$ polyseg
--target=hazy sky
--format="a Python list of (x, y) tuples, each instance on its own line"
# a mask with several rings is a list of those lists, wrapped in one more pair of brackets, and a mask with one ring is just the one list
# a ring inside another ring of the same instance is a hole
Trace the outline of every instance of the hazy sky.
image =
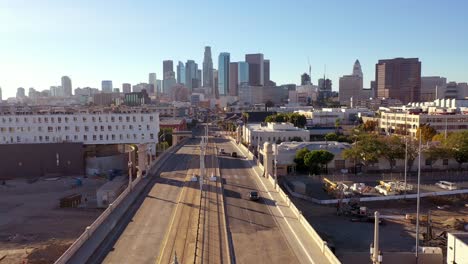
[(399, 57), (420, 57), (423, 75), (440, 75), (454, 81), (468, 81), (468, 1), (460, 0), (434, 1), (383, 0), (355, 1), (342, 0), (312, 1), (238, 0), (232, 1), (212, 0), (181, 1), (177, 0), (120, 1), (68, 0), (0, 0), (0, 86), (3, 90), (4, 98), (15, 95), (17, 87), (44, 89), (59, 84), (61, 75), (70, 75), (74, 88), (88, 86), (99, 88), (102, 79), (112, 79), (115, 87), (121, 87), (121, 82), (148, 82), (148, 72), (156, 72), (159, 80), (162, 76), (162, 59), (182, 60), (195, 59), (201, 69), (204, 45), (211, 45), (215, 69), (219, 52), (231, 52), (231, 61), (243, 60), (245, 53), (264, 53), (266, 58), (271, 59), (271, 79), (280, 84), (300, 82), (300, 74), (308, 70), (308, 57), (312, 66), (312, 79), (314, 84), (323, 74), (326, 63), (327, 75), (333, 80), (333, 89), (338, 90), (338, 76), (351, 73), (355, 59), (359, 59), (363, 68), (365, 88), (374, 77), (376, 61), (380, 59)]

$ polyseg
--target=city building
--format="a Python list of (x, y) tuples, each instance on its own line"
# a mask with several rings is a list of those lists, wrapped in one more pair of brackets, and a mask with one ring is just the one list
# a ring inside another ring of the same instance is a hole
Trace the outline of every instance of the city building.
[(301, 85), (306, 85), (311, 84), (311, 77), (308, 75), (310, 74), (304, 73), (301, 76)]
[(144, 89), (139, 92), (126, 93), (124, 96), (124, 104), (128, 106), (140, 106), (148, 104), (152, 103), (151, 102), (151, 100), (148, 95), (147, 90)]
[(72, 83), (70, 77), (67, 76), (63, 76), (61, 79), (61, 85), (63, 89), (64, 92), (64, 96), (67, 97), (72, 96)]
[(243, 142), (247, 144), (251, 149), (256, 149), (259, 145), (262, 146), (266, 142), (273, 143), (280, 142), (287, 142), (291, 141), (296, 138), (299, 138), (303, 141), (309, 141), (309, 132), (305, 129), (299, 128), (290, 123), (258, 123), (256, 124), (247, 124), (242, 127), (242, 138)]
[(264, 85), (271, 85), (270, 74), (270, 60), (265, 59), (263, 65), (263, 71)]
[(132, 88), (130, 83), (123, 83), (122, 86), (122, 92), (125, 93), (129, 93), (131, 92), (131, 88)]
[(156, 95), (156, 86), (157, 86), (156, 82), (157, 78), (156, 77), (156, 73), (149, 73), (149, 77), (148, 82), (149, 86), (147, 91), (149, 95)]
[(187, 126), (186, 119), (184, 118), (179, 118), (171, 117), (173, 118), (162, 117), (160, 120), (160, 129), (167, 128), (169, 128), (173, 130), (174, 131), (185, 131), (187, 130)]
[(112, 93), (113, 89), (113, 85), (111, 80), (103, 80), (101, 83), (101, 91), (105, 93)]
[(168, 95), (172, 92), (170, 91), (173, 85), (175, 85), (176, 81), (175, 77), (175, 73), (173, 69), (173, 61), (171, 60), (164, 60), (163, 63), (163, 93), (166, 95)]
[(307, 84), (295, 87), (296, 88), (288, 91), (289, 95), (289, 99), (288, 104), (295, 105), (311, 105), (312, 103), (313, 102), (317, 100), (318, 92), (317, 93), (318, 87), (311, 84), (310, 81), (306, 81)]
[(359, 76), (357, 77), (363, 78), (363, 74), (359, 60), (356, 60), (354, 65), (353, 67), (353, 71), (352, 75), (355, 76)]
[(198, 69), (198, 64), (193, 60), (187, 60), (185, 68), (185, 85), (189, 90), (191, 92), (193, 88), (197, 88), (198, 80), (197, 81)]
[(248, 84), (249, 82), (249, 64), (246, 62), (238, 62), (238, 86), (239, 86), (243, 84)]
[(213, 65), (211, 51), (211, 47), (207, 46), (206, 45), (204, 53), (203, 68), (203, 87), (209, 87), (212, 89), (214, 88), (213, 83)]
[(171, 97), (170, 95), (171, 101), (184, 102), (188, 102), (190, 98), (189, 99), (190, 91), (184, 85), (180, 84), (175, 84), (172, 88), (171, 93)]
[(133, 85), (132, 90), (132, 92), (140, 92), (144, 90), (149, 94), (148, 91), (150, 90), (151, 86), (150, 84), (146, 83), (138, 83), (140, 84)]
[(2, 95), (2, 89), (0, 86), (0, 104), (3, 100)]
[(245, 57), (245, 61), (248, 63), (249, 67), (249, 84), (252, 86), (263, 86), (264, 84), (264, 55), (262, 54), (246, 54)]
[(164, 60), (163, 63), (163, 77), (165, 78), (167, 73), (173, 72), (174, 71), (173, 68), (173, 61), (171, 60)]
[(218, 63), (218, 95), (220, 96), (224, 96), (228, 95), (229, 79), (230, 58), (230, 54), (226, 52), (223, 52), (219, 54)]
[(239, 66), (237, 62), (231, 62), (229, 65), (229, 79), (228, 94), (231, 96), (238, 96), (239, 74), (238, 70)]
[(186, 75), (185, 66), (183, 62), (179, 61), (177, 67), (177, 83), (184, 84), (186, 83)]
[(25, 90), (23, 87), (18, 87), (20, 88), (17, 88), (16, 98), (21, 99), (19, 98), (24, 98), (26, 97)]
[(341, 105), (349, 106), (353, 107), (356, 105), (356, 101), (360, 100), (364, 94), (362, 93), (363, 87), (363, 75), (359, 61), (360, 60), (356, 60), (353, 67), (353, 71), (352, 75), (348, 75), (342, 76), (339, 80), (339, 101)]
[(322, 78), (318, 80), (318, 100), (325, 100), (331, 97), (332, 97), (332, 81), (329, 79)]
[(421, 87), (420, 100), (424, 102), (436, 100), (434, 99), (441, 99), (445, 98), (445, 92), (447, 83), (447, 79), (445, 77), (435, 76), (424, 76), (426, 77), (421, 77)]
[(463, 99), (467, 97), (468, 97), (468, 84), (466, 83), (462, 83), (450, 82), (446, 84), (445, 89), (444, 97), (442, 98), (451, 99)]
[(218, 74), (218, 70), (214, 69), (213, 72), (213, 83), (214, 87), (212, 89), (212, 96), (215, 98), (219, 98), (219, 86), (218, 79), (219, 81)]
[(93, 101), (94, 105), (103, 106), (109, 106), (115, 103), (118, 98), (120, 98), (120, 94), (118, 93), (112, 92), (114, 93), (101, 93), (103, 92), (99, 93), (93, 94)]
[(30, 144), (76, 142), (87, 145), (110, 144), (139, 144), (148, 143), (153, 151), (158, 140), (159, 126), (159, 113), (153, 108), (141, 107), (137, 108), (123, 107), (112, 108), (108, 107), (88, 107), (84, 108), (68, 107), (25, 107), (9, 108), (1, 108), (0, 115), (0, 144)]
[(415, 102), (420, 101), (421, 87), (421, 63), (418, 58), (394, 58), (396, 59), (380, 60), (376, 65), (376, 78), (375, 76), (377, 91), (377, 98), (391, 98), (400, 100), (403, 104), (407, 104), (409, 102)]
[(199, 88), (201, 87), (202, 75), (202, 71), (203, 70), (199, 69), (197, 71), (196, 80), (197, 78), (196, 86), (192, 87), (195, 88)]

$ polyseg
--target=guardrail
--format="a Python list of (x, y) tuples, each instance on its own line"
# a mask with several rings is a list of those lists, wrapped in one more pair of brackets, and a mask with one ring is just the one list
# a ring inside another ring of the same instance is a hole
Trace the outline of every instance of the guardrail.
[[(316, 243), (320, 246), (322, 253), (330, 263), (337, 264), (341, 263), (328, 246), (326, 241), (322, 240), (322, 239), (315, 230), (309, 223), (302, 214), (302, 213), (294, 204), (290, 199), (288, 195), (277, 185), (276, 189), (292, 211), (296, 216), (301, 224)], [(253, 158), (253, 155), (244, 145), (240, 144), (240, 149), (245, 153), (248, 158)], [(274, 177), (267, 173), (267, 178), (274, 186), (275, 182)], [(260, 168), (264, 171), (263, 167), (259, 162), (256, 166)], [(233, 141), (233, 144), (236, 144), (234, 140), (230, 139)]]
[[(113, 203), (111, 203), (91, 225), (85, 228), (85, 230), (72, 244), (55, 262), (55, 264), (64, 264), (68, 262), (77, 252), (88, 240), (99, 227), (109, 216), (122, 202), (141, 181), (143, 177), (137, 177), (116, 199)], [(149, 173), (153, 173), (161, 167), (162, 162), (163, 158), (165, 160), (174, 149), (178, 148), (181, 144), (172, 146), (166, 150), (163, 154), (158, 157), (152, 162), (150, 166)]]

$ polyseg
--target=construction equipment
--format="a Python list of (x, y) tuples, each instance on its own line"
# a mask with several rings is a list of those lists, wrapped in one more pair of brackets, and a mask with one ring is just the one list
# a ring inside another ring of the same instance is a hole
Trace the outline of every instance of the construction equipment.
[(328, 192), (329, 193), (333, 192), (335, 191), (337, 187), (337, 183), (336, 183), (332, 181), (327, 178), (323, 178), (324, 186), (324, 190)]

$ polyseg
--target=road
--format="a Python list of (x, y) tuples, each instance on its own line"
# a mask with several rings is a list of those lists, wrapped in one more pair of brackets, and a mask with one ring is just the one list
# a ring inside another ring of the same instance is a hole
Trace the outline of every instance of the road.
[[(301, 263), (286, 238), (269, 208), (269, 205), (273, 205), (274, 201), (268, 199), (266, 194), (258, 186), (249, 163), (245, 160), (241, 158), (233, 158), (227, 155), (219, 156), (221, 175), (225, 180), (224, 189), (229, 230), (232, 238), (232, 244), (234, 248), (234, 255), (236, 263)], [(238, 150), (226, 139), (216, 138), (216, 142), (219, 148), (223, 148), (228, 153)], [(253, 190), (258, 191), (262, 197), (258, 202), (248, 200), (248, 192)]]
[(102, 252), (99, 256), (95, 256), (90, 263), (154, 263), (159, 254), (159, 250), (165, 237), (167, 228), (169, 226), (172, 214), (175, 208), (183, 186), (187, 177), (191, 170), (198, 167), (198, 152), (199, 139), (190, 140), (166, 161), (161, 170), (160, 177), (154, 177), (151, 188), (147, 194), (141, 197), (142, 201), (133, 205), (137, 208), (135, 213), (128, 216), (123, 225), (124, 227), (121, 234), (116, 234), (116, 238), (105, 243), (99, 251)]

